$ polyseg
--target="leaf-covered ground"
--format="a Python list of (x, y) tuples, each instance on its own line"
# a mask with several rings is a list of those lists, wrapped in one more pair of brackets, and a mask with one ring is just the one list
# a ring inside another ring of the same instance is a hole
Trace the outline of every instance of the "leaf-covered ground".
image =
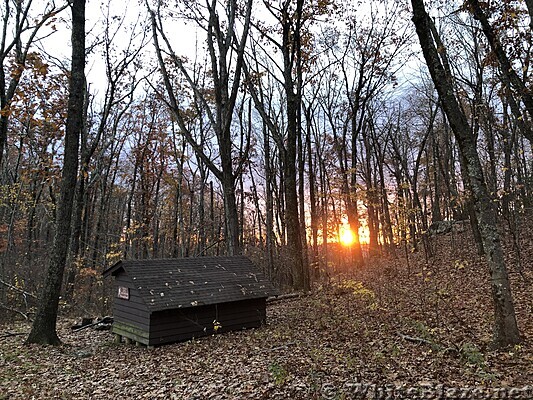
[[(533, 272), (529, 261), (533, 258), (533, 244), (529, 237), (521, 236), (521, 274), (517, 255), (510, 242), (506, 244), (518, 320), (524, 341), (521, 345), (501, 351), (491, 350), (492, 311), (486, 264), (476, 254), (471, 238), (465, 233), (454, 232), (434, 239), (435, 257), (427, 262), (422, 251), (396, 260), (374, 259), (362, 270), (343, 275), (333, 274), (309, 296), (274, 302), (268, 305), (268, 324), (260, 329), (236, 332), (150, 349), (113, 343), (112, 333), (87, 329), (74, 333), (69, 330), (73, 320), (60, 319), (59, 326), (63, 345), (59, 347), (28, 346), (24, 344), (25, 335), (0, 338), (0, 399), (90, 398), (205, 399), (285, 398), (289, 399), (356, 398), (351, 391), (359, 383), (421, 388), (425, 384), (479, 388), (522, 387), (533, 384)], [(0, 327), (0, 335), (29, 331), (28, 324), (19, 323)]]

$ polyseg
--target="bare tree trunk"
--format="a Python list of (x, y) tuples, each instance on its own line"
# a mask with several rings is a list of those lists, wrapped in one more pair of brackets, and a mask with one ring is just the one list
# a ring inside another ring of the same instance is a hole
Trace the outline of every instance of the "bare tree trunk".
[(256, 209), (257, 218), (256, 223), (257, 221), (257, 227), (258, 237), (256, 243), (255, 226), (255, 221), (253, 225), (254, 227), (254, 232), (253, 236), (255, 245), (258, 245), (258, 247), (262, 248), (264, 243), (263, 238), (263, 222), (264, 220), (260, 205), (259, 197), (257, 188), (256, 179), (254, 176), (254, 170), (252, 167), (253, 163), (250, 163), (249, 169), (250, 175), (252, 195), (254, 205)]
[[(384, 144), (380, 143), (374, 132), (373, 139), (373, 145), (377, 160), (377, 171), (379, 178), (379, 190), (378, 195), (381, 208), (382, 232), (383, 240), (387, 253), (388, 254), (396, 258), (395, 246), (394, 241), (388, 196), (386, 185), (384, 168), (385, 162), (385, 154), (388, 140), (390, 140), (390, 136), (387, 137)], [(390, 135), (390, 129), (388, 134)]]
[(370, 255), (377, 255), (379, 252), (378, 236), (379, 224), (376, 205), (378, 204), (376, 198), (376, 190), (373, 184), (373, 176), (372, 171), (373, 171), (371, 147), (367, 130), (370, 129), (368, 125), (362, 128), (362, 135), (365, 153), (364, 166), (364, 172), (366, 187), (366, 205), (368, 217), (369, 241), (369, 251)]
[(494, 344), (501, 347), (519, 343), (520, 339), (514, 308), (509, 279), (503, 255), (503, 251), (497, 226), (497, 215), (488, 192), (475, 142), (471, 134), (471, 130), (466, 117), (462, 111), (456, 98), (450, 71), (445, 69), (438, 53), (446, 50), (441, 49), (437, 50), (430, 26), (430, 18), (425, 9), (423, 0), (412, 0), (413, 12), (413, 18), (424, 56), (434, 83), (451, 126), (458, 143), (462, 157), (466, 160), (465, 169), (466, 174), (464, 178), (470, 182), (485, 253), (491, 276), (491, 286), (495, 313)]
[(352, 134), (351, 141), (352, 143), (351, 168), (348, 163), (347, 145), (345, 141), (346, 134), (343, 130), (342, 140), (338, 136), (335, 121), (332, 112), (327, 105), (324, 109), (328, 118), (332, 131), (337, 151), (337, 156), (339, 160), (339, 168), (341, 173), (342, 185), (342, 191), (348, 217), (348, 222), (355, 239), (352, 250), (352, 259), (356, 266), (362, 265), (364, 262), (359, 235), (359, 229), (360, 225), (359, 218), (357, 194), (357, 136), (358, 138), (356, 119), (353, 115), (351, 118)]
[(309, 195), (311, 227), (312, 245), (312, 251), (310, 273), (312, 272), (313, 278), (318, 279), (320, 275), (320, 271), (318, 257), (318, 220), (317, 211), (316, 188), (315, 189), (316, 182), (315, 165), (313, 161), (313, 155), (311, 143), (311, 129), (312, 124), (311, 115), (311, 106), (306, 109), (306, 141), (308, 165)]
[[(214, 194), (213, 181), (210, 181), (209, 187), (210, 199), (210, 206), (209, 210), (210, 214), (209, 220), (210, 218), (210, 231), (211, 245), (214, 245), (218, 240), (218, 234), (215, 229), (215, 211)], [(218, 251), (217, 249), (217, 253), (218, 255)]]
[[(504, 194), (502, 198), (502, 210), (504, 218), (510, 220), (511, 211), (510, 207), (511, 195), (511, 184), (512, 172), (511, 157), (514, 140), (515, 130), (513, 129), (511, 135), (506, 128), (502, 129), (504, 160), (504, 171), (503, 190)], [(503, 109), (504, 115), (504, 127), (510, 126), (507, 107), (504, 103)]]
[(269, 278), (272, 278), (274, 266), (274, 216), (273, 203), (272, 180), (271, 160), (270, 141), (268, 130), (266, 124), (263, 124), (264, 148), (265, 187), (266, 206), (266, 246)]
[(176, 142), (176, 134), (174, 129), (174, 125), (172, 125), (173, 138), (172, 142), (174, 155), (174, 160), (177, 170), (177, 177), (176, 181), (174, 210), (172, 236), (172, 257), (184, 256), (183, 255), (180, 244), (182, 240), (183, 226), (182, 228), (183, 214), (183, 198), (182, 191), (186, 145), (185, 140), (182, 144), (181, 151), (179, 151)]
[(301, 106), (300, 106), (298, 118), (298, 129), (299, 131), (297, 140), (298, 148), (298, 195), (299, 209), (300, 227), (302, 242), (302, 252), (304, 280), (304, 287), (310, 288), (309, 260), (306, 230), (305, 201), (305, 149), (303, 145), (301, 126)]
[[(320, 260), (322, 270), (326, 271), (327, 269), (329, 259), (328, 258), (328, 233), (329, 229), (328, 222), (328, 196), (326, 180), (327, 180), (326, 173), (327, 175), (325, 164), (323, 158), (319, 164), (319, 178), (320, 182), (321, 202), (321, 209), (322, 243), (322, 250), (321, 252), (322, 256)], [(319, 271), (321, 270), (319, 265)]]
[(63, 168), (61, 183), (61, 196), (58, 204), (56, 230), (51, 258), (43, 290), (40, 298), (38, 310), (27, 341), (29, 343), (49, 344), (56, 345), (61, 344), (56, 332), (57, 314), (62, 282), (70, 240), (72, 212), (78, 166), (78, 155), (79, 139), (83, 124), (83, 110), (85, 77), (84, 73), (85, 63), (85, 0), (73, 0), (71, 7), (72, 13), (72, 59), (66, 127)]
[(205, 208), (205, 189), (207, 177), (207, 172), (203, 164), (199, 161), (200, 180), (199, 197), (198, 211), (199, 223), (199, 236), (197, 252), (198, 255), (204, 255), (206, 249), (207, 237), (206, 239)]
[[(152, 254), (152, 258), (156, 258), (160, 257), (160, 225), (161, 221), (160, 204), (160, 191), (162, 176), (165, 169), (165, 165), (163, 160), (161, 160), (160, 170), (157, 175), (155, 189), (153, 210), (154, 214), (152, 222), (153, 226), (153, 235)], [(162, 149), (159, 150), (162, 151)]]
[(244, 240), (245, 236), (245, 232), (244, 231), (245, 227), (244, 220), (245, 196), (244, 181), (243, 176), (242, 174), (239, 178), (239, 190), (240, 194), (239, 205), (239, 233), (240, 235), (239, 240), (244, 249), (245, 244)]
[(431, 148), (434, 167), (433, 168), (434, 195), (434, 199), (431, 210), (431, 216), (432, 222), (442, 221), (443, 218), (440, 205), (441, 199), (441, 191), (439, 175), (440, 165), (439, 161), (440, 157), (438, 138), (435, 134), (432, 137), (432, 146)]
[(125, 247), (124, 252), (124, 257), (132, 257), (132, 244), (133, 234), (132, 230), (133, 208), (133, 200), (135, 195), (135, 191), (137, 182), (138, 167), (138, 163), (136, 159), (133, 174), (131, 180), (131, 187), (129, 193), (127, 204), (126, 219)]
[[(351, 173), (349, 174), (351, 177), (349, 185), (348, 184), (348, 171), (345, 171), (345, 183), (343, 184), (348, 185), (347, 189), (347, 201), (348, 221), (352, 232), (356, 240), (353, 246), (353, 252), (355, 264), (357, 266), (363, 265), (365, 261), (363, 256), (361, 242), (360, 244), (359, 230), (360, 226), (358, 205), (357, 192), (357, 145), (358, 133), (357, 114), (355, 110), (357, 106), (353, 105), (352, 108), (351, 124), (352, 128), (351, 137), (352, 150), (351, 159)], [(357, 104), (358, 100), (353, 101)]]
[(301, 50), (300, 33), (302, 14), (303, 0), (297, 0), (294, 31), (292, 25), (292, 17), (289, 13), (289, 1), (285, 2), (281, 12), (280, 21), (282, 25), (283, 50), (283, 64), (284, 86), (286, 98), (287, 126), (287, 141), (285, 149), (279, 149), (283, 152), (285, 199), (285, 221), (287, 232), (287, 243), (292, 269), (293, 285), (295, 289), (307, 289), (308, 283), (305, 278), (302, 239), (299, 217), (297, 187), (297, 142), (300, 131), (298, 114), (301, 107), (301, 76), (293, 77), (293, 70), (296, 66), (297, 74), (301, 73), (301, 61), (298, 54)]

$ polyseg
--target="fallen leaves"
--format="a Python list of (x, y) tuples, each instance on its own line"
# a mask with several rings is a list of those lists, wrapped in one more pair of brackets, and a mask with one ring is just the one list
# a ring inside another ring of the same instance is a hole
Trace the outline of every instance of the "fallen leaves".
[[(332, 390), (356, 383), (388, 383), (399, 386), (433, 383), (459, 387), (480, 385), (490, 387), (527, 385), (533, 381), (533, 315), (531, 311), (531, 286), (511, 269), (518, 318), (525, 343), (505, 351), (493, 351), (490, 347), (492, 309), (486, 267), (472, 249), (461, 247), (459, 256), (453, 246), (454, 237), (438, 237), (440, 250), (431, 264), (427, 265), (422, 254), (410, 255), (412, 273), (408, 276), (400, 260), (379, 261), (346, 277), (343, 285), (324, 285), (311, 296), (288, 298), (268, 305), (267, 325), (259, 329), (235, 332), (149, 349), (114, 343), (111, 332), (88, 329), (71, 333), (72, 320), (60, 319), (59, 332), (64, 344), (58, 347), (43, 347), (24, 344), (25, 335), (6, 335), (30, 331), (27, 324), (19, 323), (0, 329), (0, 399), (86, 398), (91, 399), (127, 398), (168, 399), (302, 399), (323, 398)], [(531, 247), (526, 247), (521, 256), (532, 258)], [(533, 271), (522, 271), (530, 281), (533, 277)], [(383, 274), (384, 269), (398, 271), (395, 275)], [(461, 269), (454, 262), (461, 259)]]

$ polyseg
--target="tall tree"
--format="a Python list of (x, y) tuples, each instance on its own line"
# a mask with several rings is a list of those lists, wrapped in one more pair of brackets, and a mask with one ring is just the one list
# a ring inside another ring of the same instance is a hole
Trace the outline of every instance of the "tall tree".
[(60, 197), (57, 209), (56, 231), (48, 269), (44, 286), (40, 298), (39, 306), (27, 343), (49, 344), (56, 345), (60, 343), (56, 330), (57, 314), (63, 276), (65, 268), (71, 233), (71, 221), (78, 166), (78, 158), (79, 138), (83, 127), (85, 72), (85, 0), (73, 0), (70, 4), (72, 15), (72, 31), (71, 35), (72, 47), (71, 73), (69, 81), (69, 96), (67, 108), (67, 115)]
[[(247, 0), (243, 12), (244, 21), (241, 35), (237, 38), (237, 28), (240, 6), (236, 0), (225, 1), (224, 14), (220, 13), (217, 0), (206, 0), (204, 10), (197, 4), (198, 9), (196, 19), (200, 24), (207, 19), (207, 26), (200, 26), (206, 30), (209, 59), (211, 64), (210, 76), (213, 85), (212, 90), (206, 90), (195, 81), (186, 68), (182, 59), (175, 54), (163, 29), (161, 16), (150, 10), (154, 40), (160, 68), (169, 100), (168, 104), (183, 134), (198, 156), (220, 181), (223, 189), (228, 252), (233, 255), (241, 252), (237, 204), (235, 190), (237, 179), (243, 170), (244, 157), (240, 157), (240, 165), (233, 167), (234, 157), (231, 126), (236, 102), (239, 91), (245, 46), (249, 30), (251, 12), (253, 0)], [(205, 153), (202, 147), (187, 128), (183, 108), (179, 101), (163, 56), (164, 51), (169, 53), (171, 61), (184, 78), (193, 93), (195, 98), (205, 110), (212, 129), (216, 134), (220, 157), (220, 166), (216, 165)], [(214, 111), (210, 105), (210, 97), (214, 97)], [(163, 39), (164, 47), (159, 43), (159, 38)]]
[[(286, 126), (284, 130), (280, 129), (275, 117), (271, 114), (271, 110), (264, 97), (260, 79), (263, 74), (257, 70), (254, 74), (246, 64), (244, 69), (248, 82), (248, 87), (254, 101), (257, 110), (273, 137), (279, 150), (282, 171), (284, 204), (284, 224), (286, 229), (287, 253), (291, 270), (290, 272), (293, 287), (299, 289), (309, 289), (307, 260), (304, 256), (304, 243), (305, 237), (302, 228), (299, 214), (298, 193), (298, 175), (297, 162), (299, 137), (301, 142), (301, 115), (303, 82), (302, 57), (302, 44), (303, 24), (305, 20), (303, 13), (304, 0), (284, 0), (277, 6), (264, 0), (263, 2), (267, 9), (278, 25), (274, 30), (280, 29), (281, 40), (272, 36), (260, 23), (256, 24), (263, 36), (267, 38), (268, 42), (281, 52), (282, 62), (276, 66), (282, 76), (273, 78), (282, 85), (286, 120)], [(256, 66), (260, 64), (254, 51)]]
[(303, 0), (297, 0), (294, 15), (290, 14), (290, 1), (284, 1), (279, 18), (282, 28), (282, 44), (284, 85), (286, 97), (287, 127), (287, 139), (284, 151), (284, 158), (285, 200), (286, 204), (285, 213), (285, 220), (287, 228), (287, 242), (293, 265), (293, 283), (296, 289), (309, 288), (309, 283), (307, 279), (307, 262), (303, 256), (303, 234), (300, 224), (297, 189), (297, 171), (296, 167), (298, 138), (301, 138), (301, 127), (302, 75), (302, 49), (301, 36)]
[(455, 93), (451, 73), (441, 58), (440, 53), (446, 52), (444, 48), (437, 49), (435, 33), (431, 28), (431, 20), (426, 11), (423, 0), (411, 0), (413, 11), (413, 20), (426, 62), (448, 120), (456, 138), (464, 163), (465, 179), (469, 182), (472, 193), (486, 257), (490, 271), (492, 293), (495, 313), (494, 344), (501, 347), (518, 343), (520, 339), (514, 308), (510, 284), (504, 259), (500, 237), (497, 226), (497, 218), (496, 211), (489, 195), (477, 149), (477, 145), (466, 116), (460, 105)]

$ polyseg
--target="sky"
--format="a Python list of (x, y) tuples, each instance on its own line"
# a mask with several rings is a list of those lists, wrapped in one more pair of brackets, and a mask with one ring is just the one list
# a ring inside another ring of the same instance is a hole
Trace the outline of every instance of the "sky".
[[(111, 31), (117, 30), (115, 40), (115, 53), (119, 54), (130, 39), (131, 31), (140, 32), (148, 16), (144, 5), (139, 5), (139, 0), (120, 0), (98, 1), (88, 0), (86, 12), (86, 45), (88, 49), (94, 44), (103, 39), (104, 23), (107, 13), (113, 22)], [(56, 21), (41, 29), (39, 37), (43, 38), (37, 45), (40, 50), (44, 51), (56, 61), (53, 62), (65, 68), (69, 66), (71, 54), (70, 21), (71, 17), (70, 10), (66, 9), (58, 16)], [(195, 42), (203, 40), (201, 36), (202, 32), (198, 32), (191, 24), (186, 25), (183, 21), (175, 21), (168, 25), (169, 37), (177, 54), (191, 54), (194, 50)], [(100, 45), (91, 50), (87, 58), (86, 72), (88, 84), (97, 95), (104, 92), (106, 87), (105, 72), (105, 65), (102, 46)], [(151, 32), (149, 32), (148, 42), (145, 48), (145, 53), (150, 53), (152, 49)]]

